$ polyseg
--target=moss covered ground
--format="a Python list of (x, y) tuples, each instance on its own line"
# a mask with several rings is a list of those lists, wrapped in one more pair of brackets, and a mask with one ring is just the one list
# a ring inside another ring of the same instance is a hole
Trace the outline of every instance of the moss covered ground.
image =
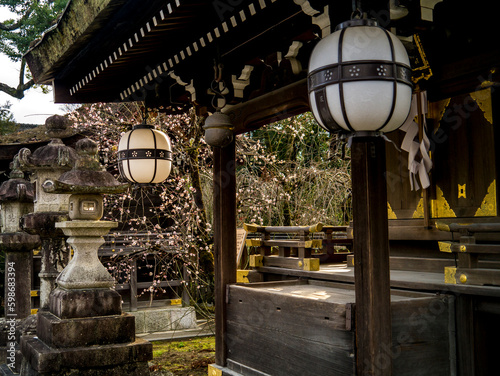
[(151, 364), (150, 370), (153, 371), (152, 375), (168, 375), (170, 373), (176, 376), (206, 376), (208, 365), (215, 362), (215, 340), (213, 336), (211, 337), (203, 337), (180, 341), (168, 341), (153, 342), (153, 360)]

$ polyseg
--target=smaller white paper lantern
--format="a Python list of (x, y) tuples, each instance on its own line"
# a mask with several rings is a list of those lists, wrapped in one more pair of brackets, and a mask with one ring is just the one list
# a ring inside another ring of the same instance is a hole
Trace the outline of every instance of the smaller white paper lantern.
[(143, 184), (153, 184), (163, 182), (170, 175), (172, 160), (172, 155), (170, 139), (165, 133), (154, 129), (151, 125), (141, 124), (133, 127), (132, 130), (124, 134), (119, 143), (118, 150), (118, 163), (120, 174), (127, 180), (132, 183)]
[(394, 35), (377, 25), (376, 21), (367, 19), (348, 21), (337, 26), (336, 31), (318, 42), (311, 55), (309, 67), (308, 86), (310, 103), (313, 114), (322, 127), (331, 132), (373, 132), (386, 133), (397, 129), (405, 122), (410, 110), (412, 93), (411, 70), (408, 55), (401, 41)]

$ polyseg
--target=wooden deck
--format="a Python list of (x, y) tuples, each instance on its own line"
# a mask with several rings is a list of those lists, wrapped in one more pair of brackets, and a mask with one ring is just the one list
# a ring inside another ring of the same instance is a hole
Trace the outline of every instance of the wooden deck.
[[(444, 271), (440, 273), (432, 272), (409, 271), (403, 270), (391, 270), (391, 288), (427, 292), (435, 292), (461, 294), (490, 297), (500, 297), (500, 287), (494, 286), (481, 286), (445, 284), (444, 279)], [(266, 274), (269, 280), (282, 278), (286, 276), (294, 278), (304, 278), (354, 284), (354, 268), (346, 266), (345, 264), (322, 264), (319, 271), (306, 271), (290, 269), (269, 267), (260, 267), (259, 271)]]

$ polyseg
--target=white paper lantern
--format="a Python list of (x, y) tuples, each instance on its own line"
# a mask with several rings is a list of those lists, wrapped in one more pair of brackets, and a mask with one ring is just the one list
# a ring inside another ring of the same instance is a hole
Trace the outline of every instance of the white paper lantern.
[(172, 160), (172, 153), (170, 140), (166, 134), (153, 128), (152, 126), (142, 124), (136, 126), (130, 131), (124, 134), (120, 141), (118, 148), (118, 164), (121, 175), (127, 180), (133, 183), (142, 184), (153, 184), (162, 182), (170, 175)]
[(403, 45), (397, 37), (377, 25), (376, 21), (363, 19), (349, 21), (339, 25), (335, 32), (318, 42), (311, 55), (308, 78), (309, 98), (313, 114), (322, 127), (331, 132), (376, 132), (385, 133), (398, 129), (405, 121), (410, 111), (412, 92), (411, 70), (407, 53)]

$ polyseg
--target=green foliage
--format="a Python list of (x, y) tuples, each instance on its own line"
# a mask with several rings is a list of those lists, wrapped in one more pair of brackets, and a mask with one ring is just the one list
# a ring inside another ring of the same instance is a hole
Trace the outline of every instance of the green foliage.
[(68, 0), (0, 0), (0, 7), (5, 7), (18, 16), (4, 21), (0, 30), (0, 52), (6, 55), (13, 61), (20, 61), (24, 53), (29, 49), (30, 43), (41, 36), (43, 32), (50, 27), (67, 4)]
[(12, 104), (7, 101), (6, 103), (0, 106), (0, 135), (3, 135), (11, 133), (17, 130), (18, 126), (15, 121), (13, 115), (10, 110)]
[(238, 140), (238, 168), (237, 172), (238, 192), (238, 215), (239, 225), (243, 222), (253, 222), (268, 226), (277, 225), (310, 225), (319, 222), (331, 225), (346, 224), (350, 218), (350, 162), (349, 155), (344, 155), (344, 143), (322, 129), (315, 120), (311, 113), (306, 113), (268, 125), (248, 134), (241, 135)]

